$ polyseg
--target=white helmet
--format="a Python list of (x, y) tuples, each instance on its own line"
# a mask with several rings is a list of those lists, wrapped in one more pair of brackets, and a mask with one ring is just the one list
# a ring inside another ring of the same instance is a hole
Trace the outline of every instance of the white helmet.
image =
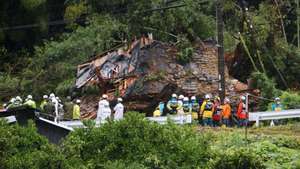
[(172, 94), (172, 98), (177, 98), (177, 96), (174, 92), (174, 94)]
[(211, 98), (210, 94), (206, 94), (205, 97), (205, 99), (210, 99)]
[(196, 98), (197, 97), (193, 96), (192, 95), (191, 100), (196, 100)]
[(55, 98), (55, 94), (53, 93), (51, 93), (49, 97), (51, 98)]
[(81, 103), (81, 100), (77, 99), (76, 102), (77, 103)]
[(9, 102), (11, 103), (15, 101), (15, 98), (11, 98)]
[(123, 99), (122, 98), (118, 98), (117, 101), (119, 102), (123, 102)]
[(28, 99), (33, 99), (32, 95), (28, 95), (27, 98)]
[(183, 95), (179, 95), (178, 99), (179, 98), (181, 100), (185, 99), (184, 98), (184, 96)]
[(103, 99), (107, 99), (109, 97), (105, 94), (103, 94), (102, 97)]
[(245, 99), (246, 101), (246, 97), (242, 95), (240, 98), (240, 99), (244, 101)]
[(275, 101), (280, 101), (280, 99), (281, 98), (277, 97), (276, 96)]
[(10, 102), (13, 103), (16, 101), (16, 98), (12, 98)]
[(48, 96), (47, 95), (43, 95), (43, 99), (48, 99)]
[(183, 101), (189, 101), (189, 98), (188, 97), (184, 97)]
[(19, 95), (18, 97), (17, 95), (16, 100), (21, 101), (22, 101), (21, 97)]

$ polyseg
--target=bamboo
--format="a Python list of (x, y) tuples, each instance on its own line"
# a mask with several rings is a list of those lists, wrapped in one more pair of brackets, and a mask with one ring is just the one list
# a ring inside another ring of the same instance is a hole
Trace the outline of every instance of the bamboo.
[(241, 33), (239, 33), (241, 42), (250, 60), (254, 69), (256, 70), (254, 71), (258, 71), (259, 73), (259, 71), (256, 65), (252, 56), (251, 55), (247, 46)]

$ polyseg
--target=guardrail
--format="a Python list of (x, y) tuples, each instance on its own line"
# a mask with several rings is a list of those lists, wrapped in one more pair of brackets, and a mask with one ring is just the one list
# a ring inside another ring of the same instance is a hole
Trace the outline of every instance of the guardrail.
[(172, 121), (177, 124), (185, 124), (192, 123), (192, 116), (190, 115), (184, 115), (181, 117), (177, 115), (171, 115), (169, 116), (153, 117), (147, 117), (147, 119), (151, 120), (149, 121), (154, 121), (160, 124), (166, 124), (168, 119), (168, 118)]
[(296, 118), (300, 118), (300, 109), (291, 109), (289, 110), (285, 110), (277, 112), (275, 111), (257, 112), (253, 112), (249, 113), (249, 121), (254, 121), (256, 122), (256, 126), (259, 126), (259, 122), (265, 120), (275, 120), (279, 119)]
[(7, 116), (9, 117), (4, 117), (0, 118), (1, 119), (5, 119), (7, 123), (16, 123), (17, 121), (15, 116)]

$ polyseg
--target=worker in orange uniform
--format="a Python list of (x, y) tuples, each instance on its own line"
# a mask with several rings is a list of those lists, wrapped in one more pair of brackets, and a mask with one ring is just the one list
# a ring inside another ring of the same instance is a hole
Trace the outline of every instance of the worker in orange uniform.
[(222, 107), (222, 123), (227, 127), (231, 126), (230, 125), (231, 110), (230, 101), (228, 98), (225, 98), (224, 101), (224, 105)]
[(246, 108), (246, 98), (245, 96), (241, 96), (240, 99), (238, 106), (237, 112), (237, 116), (239, 121), (239, 127), (245, 126), (247, 125), (247, 121), (248, 117)]

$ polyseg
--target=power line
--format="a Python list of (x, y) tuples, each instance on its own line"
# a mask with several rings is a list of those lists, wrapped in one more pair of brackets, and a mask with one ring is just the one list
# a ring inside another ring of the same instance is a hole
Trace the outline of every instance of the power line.
[[(45, 25), (41, 23), (35, 23), (33, 24), (21, 25), (9, 27), (0, 28), (0, 30), (4, 31), (7, 30), (15, 30), (24, 29), (35, 28)], [(47, 26), (51, 26), (62, 25), (70, 23), (77, 21), (83, 21), (86, 19), (82, 18), (78, 18), (80, 19), (64, 20), (59, 20), (51, 21), (46, 24)]]
[[(21, 25), (8, 27), (0, 28), (0, 30), (18, 30), (23, 29), (36, 28), (41, 26), (44, 24), (38, 23), (32, 23), (34, 24)], [(165, 10), (187, 6), (187, 4), (178, 4), (180, 5), (175, 5), (158, 8), (155, 8), (139, 12), (140, 13), (148, 13), (163, 10)], [(73, 23), (71, 22), (85, 20), (84, 18), (80, 18), (82, 19), (65, 20), (57, 20), (48, 22), (46, 25), (49, 26), (63, 25), (69, 23)], [(199, 2), (199, 4), (204, 4), (208, 2), (209, 1), (202, 1), (204, 2)], [(174, 1), (169, 1), (171, 2), (175, 2), (179, 0), (172, 0)], [(117, 11), (118, 12), (121, 12), (121, 10)], [(114, 13), (116, 14), (118, 13)]]

